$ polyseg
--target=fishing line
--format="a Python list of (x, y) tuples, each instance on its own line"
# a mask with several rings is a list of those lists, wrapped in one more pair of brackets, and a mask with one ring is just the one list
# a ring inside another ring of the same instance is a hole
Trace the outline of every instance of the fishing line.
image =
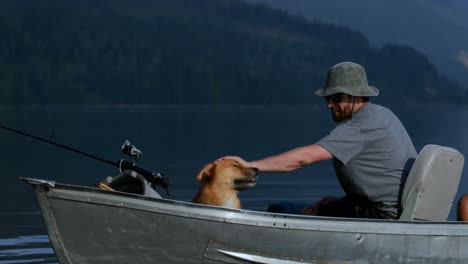
[(41, 141), (55, 146), (60, 147), (73, 152), (92, 158), (111, 165), (118, 166), (118, 163), (87, 153), (80, 150), (69, 147), (49, 140), (36, 136), (26, 133), (22, 131), (11, 128), (0, 124), (0, 128), (16, 133), (21, 135)]

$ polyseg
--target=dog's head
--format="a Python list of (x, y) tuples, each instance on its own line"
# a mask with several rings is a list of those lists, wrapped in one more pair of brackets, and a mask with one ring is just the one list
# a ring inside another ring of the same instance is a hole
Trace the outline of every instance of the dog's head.
[(199, 173), (196, 178), (203, 184), (213, 184), (218, 186), (221, 188), (229, 188), (241, 191), (256, 185), (258, 174), (259, 176), (259, 170), (256, 168), (251, 168), (243, 166), (238, 162), (234, 160), (227, 159), (207, 164)]

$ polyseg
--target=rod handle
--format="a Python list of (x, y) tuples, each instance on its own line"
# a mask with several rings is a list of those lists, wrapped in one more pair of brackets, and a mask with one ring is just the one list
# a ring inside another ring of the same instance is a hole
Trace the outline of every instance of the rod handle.
[(166, 177), (161, 173), (156, 173), (142, 167), (138, 166), (131, 162), (122, 159), (118, 163), (119, 169), (121, 172), (125, 170), (131, 170), (143, 176), (147, 181), (153, 185), (156, 185), (161, 187), (167, 190), (169, 186), (169, 179)]

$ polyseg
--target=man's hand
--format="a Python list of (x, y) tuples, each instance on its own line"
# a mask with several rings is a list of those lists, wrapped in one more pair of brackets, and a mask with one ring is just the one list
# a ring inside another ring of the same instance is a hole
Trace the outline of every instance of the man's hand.
[(249, 162), (248, 162), (241, 158), (237, 156), (225, 156), (220, 158), (219, 158), (214, 162), (218, 162), (218, 161), (230, 159), (235, 160), (241, 164), (243, 166), (247, 167), (251, 167)]

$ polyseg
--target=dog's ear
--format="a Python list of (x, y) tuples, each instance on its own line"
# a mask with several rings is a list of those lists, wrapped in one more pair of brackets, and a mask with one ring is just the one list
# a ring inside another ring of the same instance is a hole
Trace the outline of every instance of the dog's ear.
[(215, 163), (211, 162), (203, 167), (203, 168), (198, 174), (196, 178), (196, 179), (200, 181), (204, 179), (205, 178), (210, 176), (210, 171), (214, 164)]

